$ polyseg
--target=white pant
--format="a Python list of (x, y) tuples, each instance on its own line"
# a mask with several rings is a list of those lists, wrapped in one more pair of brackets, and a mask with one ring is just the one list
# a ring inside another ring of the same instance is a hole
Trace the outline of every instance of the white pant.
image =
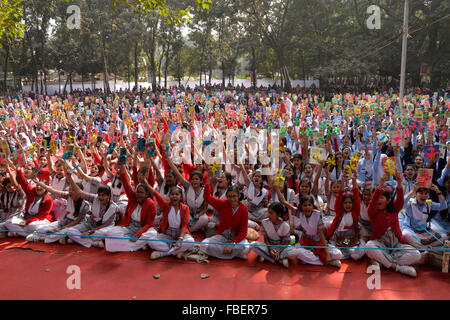
[[(40, 234), (43, 233), (47, 233), (55, 229), (60, 227), (60, 222), (58, 221), (54, 221), (54, 222), (44, 225), (38, 228), (37, 229), (34, 233), (27, 236), (27, 240), (30, 241), (38, 241), (43, 239), (47, 240), (48, 237), (54, 236), (55, 235), (50, 235)], [(59, 238), (58, 239), (50, 241), (44, 241), (47, 243), (54, 242), (58, 240)], [(63, 236), (56, 236), (61, 238)]]
[[(319, 256), (316, 256), (311, 250), (303, 248), (297, 248), (298, 252), (297, 258), (302, 261), (308, 264), (317, 265), (325, 265), (320, 261)], [(328, 248), (330, 254), (331, 260), (339, 260), (343, 258), (342, 254), (340, 250), (335, 248)]]
[[(387, 250), (366, 249), (366, 255), (370, 258), (375, 260), (381, 263), (384, 267), (389, 268), (391, 267), (393, 262), (402, 265), (413, 265), (418, 263), (421, 258), (421, 253), (417, 250), (403, 250), (405, 251), (396, 250), (391, 253)], [(379, 241), (375, 240), (367, 241), (366, 248), (387, 248)], [(413, 247), (409, 245), (405, 245), (401, 244), (396, 248), (409, 249), (413, 249)]]
[(40, 227), (50, 224), (50, 222), (46, 219), (42, 220), (40, 220), (34, 221), (30, 223), (23, 227), (12, 223), (11, 220), (9, 220), (5, 222), (5, 226), (8, 230), (17, 231), (28, 231), (26, 232), (11, 232), (13, 237), (14, 236), (21, 236), (25, 237), (35, 231)]
[[(78, 243), (88, 248), (91, 247), (94, 242), (99, 241), (104, 239), (96, 237), (105, 237), (109, 231), (113, 228), (114, 228), (114, 225), (110, 226), (108, 226), (97, 230), (92, 234), (89, 236), (97, 236), (95, 237), (91, 237), (69, 236), (69, 238)], [(81, 234), (77, 229), (69, 228), (66, 232), (66, 234)]]
[(209, 217), (206, 215), (208, 214), (204, 214), (200, 216), (198, 220), (194, 220), (189, 228), (190, 233), (191, 232), (195, 232), (199, 230), (208, 224), (209, 220)]
[[(356, 249), (356, 247), (350, 247), (347, 249), (339, 249), (337, 248), (332, 250), (338, 250), (340, 251), (342, 255), (342, 259), (347, 259), (351, 257), (354, 261), (361, 259), (365, 254), (365, 249), (364, 249), (366, 242), (362, 239), (360, 239), (360, 243), (357, 247), (363, 248), (361, 249)], [(335, 246), (335, 243), (331, 243), (331, 245)]]
[(441, 234), (441, 238), (439, 240), (435, 239), (435, 241), (428, 245), (423, 245), (420, 240), (419, 236), (416, 235), (413, 230), (407, 229), (406, 229), (402, 231), (402, 234), (406, 242), (412, 246), (416, 248), (420, 248), (421, 249), (430, 247), (441, 247), (443, 242), (444, 243), (446, 242), (444, 241), (448, 238), (446, 234)]
[(147, 239), (160, 240), (162, 241), (144, 241), (148, 243), (149, 247), (156, 251), (162, 252), (164, 256), (173, 255), (184, 252), (194, 247), (194, 238), (189, 234), (185, 234), (183, 238), (183, 242), (181, 242), (181, 246), (178, 248), (174, 248), (175, 242), (166, 242), (163, 240), (172, 240), (171, 237), (165, 234), (159, 233), (153, 228), (151, 228), (141, 236)]
[[(137, 251), (143, 248), (149, 242), (144, 240), (138, 240), (134, 242), (130, 240), (122, 239), (111, 239), (107, 238), (105, 241), (105, 247), (108, 252), (124, 252)], [(111, 237), (119, 237), (128, 238), (133, 236), (135, 234), (130, 234), (131, 232), (129, 228), (125, 227), (115, 226), (108, 231), (106, 236)], [(142, 234), (138, 239), (145, 239)]]

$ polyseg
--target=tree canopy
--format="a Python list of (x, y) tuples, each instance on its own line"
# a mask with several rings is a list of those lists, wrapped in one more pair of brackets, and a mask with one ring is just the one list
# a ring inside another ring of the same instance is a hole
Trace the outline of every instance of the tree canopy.
[[(6, 85), (6, 71), (13, 72), (14, 78), (34, 84), (33, 89), (44, 93), (48, 79), (57, 73), (69, 88), (72, 81), (94, 82), (100, 77), (109, 91), (108, 80), (117, 79), (136, 83), (149, 79), (154, 86), (167, 84), (168, 78), (181, 84), (183, 79), (195, 79), (201, 85), (218, 78), (224, 84), (238, 77), (249, 78), (253, 75), (263, 78), (280, 80), (287, 91), (292, 87), (291, 79), (319, 79), (321, 86), (340, 85), (384, 85), (399, 81), (401, 54), (401, 30), (403, 22), (403, 1), (393, 0), (153, 0), (34, 0), (30, 1), (0, 0), (1, 9), (0, 28), (1, 44), (0, 59)], [(432, 88), (446, 86), (449, 80), (450, 56), (450, 2), (445, 0), (410, 0), (407, 66), (407, 85), (421, 84), (420, 68), (423, 63), (428, 65)], [(72, 4), (79, 6), (81, 10), (80, 30), (67, 28), (67, 7)], [(368, 29), (366, 22), (371, 14), (366, 9), (372, 5), (380, 7), (381, 29)]]

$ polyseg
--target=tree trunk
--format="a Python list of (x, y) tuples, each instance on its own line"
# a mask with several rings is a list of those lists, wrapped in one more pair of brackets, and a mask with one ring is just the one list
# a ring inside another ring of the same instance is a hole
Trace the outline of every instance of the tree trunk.
[(252, 46), (252, 68), (253, 86), (253, 87), (255, 91), (257, 87), (256, 78), (256, 51), (254, 46)]
[(156, 65), (155, 60), (156, 42), (157, 28), (158, 22), (157, 20), (153, 26), (153, 22), (152, 24), (152, 29), (150, 37), (150, 65), (152, 80), (152, 91), (156, 90), (157, 85), (156, 80)]
[(81, 77), (82, 90), (84, 93), (84, 75), (82, 72)]
[(168, 46), (166, 56), (165, 66), (164, 73), (164, 87), (167, 88), (167, 84), (168, 70), (170, 59), (170, 46)]
[(44, 72), (44, 83), (45, 93), (46, 97), (48, 95), (47, 88), (47, 74), (48, 73)]
[(66, 88), (69, 81), (69, 79), (70, 75), (68, 73), (67, 78), (63, 89), (63, 93), (66, 94)]
[(103, 64), (103, 74), (104, 88), (104, 92), (108, 94), (110, 93), (109, 81), (108, 76), (108, 64), (106, 50), (106, 37), (101, 17), (100, 20), (100, 26), (102, 41), (101, 49)]
[(58, 93), (61, 94), (61, 73), (59, 69), (58, 72)]
[(40, 76), (40, 93), (42, 94), (44, 93), (43, 80), (43, 73), (41, 70), (39, 74)]
[(8, 92), (7, 85), (7, 72), (9, 56), (9, 46), (10, 45), (6, 46), (6, 52), (4, 66), (4, 90), (5, 96), (6, 96)]
[(73, 84), (72, 73), (70, 73), (70, 92), (72, 95), (73, 91)]
[(209, 76), (208, 74), (209, 78), (209, 84), (211, 84), (212, 74), (212, 67), (210, 63), (209, 72)]
[(134, 69), (135, 85), (136, 91), (138, 88), (138, 42), (135, 43), (134, 54)]

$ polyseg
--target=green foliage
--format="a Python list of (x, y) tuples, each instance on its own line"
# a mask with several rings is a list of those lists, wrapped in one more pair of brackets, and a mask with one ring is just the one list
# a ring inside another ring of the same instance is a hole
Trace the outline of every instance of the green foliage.
[[(118, 79), (145, 78), (150, 74), (159, 79), (168, 75), (177, 80), (187, 77), (209, 81), (210, 76), (220, 78), (248, 77), (255, 71), (259, 78), (283, 79), (286, 86), (290, 79), (319, 78), (321, 85), (365, 84), (398, 80), (400, 71), (401, 49), (400, 29), (403, 21), (403, 1), (395, 0), (182, 0), (0, 0), (0, 60), (3, 64), (7, 56), (7, 69), (23, 79), (32, 80), (40, 73), (48, 74), (50, 70), (81, 75), (87, 79), (106, 70), (110, 78), (117, 75)], [(432, 87), (445, 86), (449, 80), (450, 58), (450, 2), (446, 0), (409, 0), (410, 7), (407, 72), (408, 84), (420, 84), (419, 70), (422, 63), (430, 65)], [(80, 6), (82, 17), (80, 30), (69, 30), (66, 25), (68, 3)], [(369, 30), (366, 25), (367, 9), (371, 4), (381, 7), (381, 30)]]
[[(25, 25), (20, 21), (23, 15), (22, 9), (20, 6), (21, 0), (0, 0), (0, 40), (4, 40), (8, 37), (13, 38), (23, 37), (23, 30)], [(2, 45), (2, 41), (0, 41), (0, 48)]]

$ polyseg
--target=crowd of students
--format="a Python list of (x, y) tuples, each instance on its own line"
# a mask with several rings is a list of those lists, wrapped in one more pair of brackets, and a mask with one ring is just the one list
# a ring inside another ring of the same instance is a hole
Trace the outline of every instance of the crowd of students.
[[(450, 98), (445, 91), (425, 96), (416, 92), (407, 96), (402, 110), (394, 93), (324, 95), (320, 92), (288, 94), (264, 90), (250, 92), (243, 88), (228, 91), (215, 89), (183, 90), (177, 88), (155, 92), (128, 92), (107, 95), (99, 93), (31, 97), (25, 94), (3, 99), (0, 106), (0, 165), (0, 238), (25, 236), (27, 241), (71, 243), (102, 248), (110, 252), (148, 250), (151, 260), (172, 255), (180, 259), (196, 247), (202, 254), (221, 259), (246, 258), (251, 249), (259, 256), (259, 260), (289, 266), (289, 260), (299, 259), (300, 263), (340, 267), (342, 259), (360, 260), (366, 255), (371, 262), (416, 278), (415, 265), (428, 263), (430, 249), (442, 248), (450, 233), (450, 136), (449, 132)], [(247, 160), (227, 166), (218, 162), (195, 164), (194, 158), (203, 156), (194, 146), (191, 154), (183, 154), (182, 164), (174, 164), (172, 151), (176, 145), (186, 143), (171, 135), (178, 126), (190, 131), (193, 139), (199, 135), (204, 149), (215, 145), (206, 139), (206, 131), (223, 132), (227, 129), (243, 129), (245, 133), (244, 154), (249, 153), (248, 138), (252, 127), (261, 136), (267, 135), (268, 129), (280, 129), (279, 150), (267, 150), (280, 154), (279, 170), (271, 175), (262, 174), (267, 166)], [(197, 130), (196, 123), (203, 123), (203, 133)], [(201, 243), (194, 243), (194, 234)]]

